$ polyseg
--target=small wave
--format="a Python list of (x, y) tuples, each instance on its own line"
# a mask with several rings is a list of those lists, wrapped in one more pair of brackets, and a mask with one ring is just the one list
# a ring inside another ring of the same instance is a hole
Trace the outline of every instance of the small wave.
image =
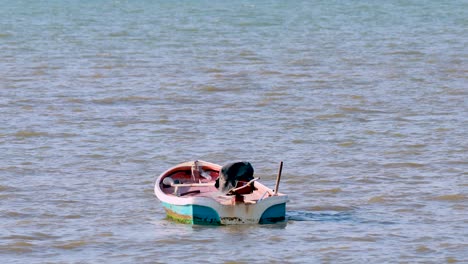
[(278, 71), (266, 70), (264, 70), (260, 72), (260, 75), (264, 75), (268, 76), (273, 75), (279, 75), (282, 73)]
[(416, 250), (417, 252), (424, 253), (435, 252), (435, 251), (427, 247), (428, 246), (420, 245), (422, 246), (418, 246)]
[(372, 130), (365, 130), (364, 133), (368, 135), (375, 135), (379, 133), (379, 132)]
[(365, 100), (365, 97), (361, 95), (350, 95), (350, 98), (356, 100), (362, 100), (360, 101)]
[(321, 248), (318, 250), (322, 252), (325, 251), (331, 251), (344, 250), (348, 250), (351, 248), (348, 246), (332, 246), (328, 247)]
[(383, 165), (383, 167), (388, 168), (402, 168), (406, 167), (413, 168), (418, 168), (426, 166), (423, 164), (411, 162), (401, 162), (399, 163), (388, 163)]
[(318, 190), (315, 192), (324, 193), (331, 193), (335, 194), (343, 191), (342, 190), (341, 188), (331, 188), (333, 189), (328, 189)]
[(56, 239), (60, 237), (58, 236), (54, 236), (49, 234), (38, 232), (34, 232), (36, 233), (33, 233), (34, 238), (37, 240), (43, 240)]
[(99, 73), (96, 73), (90, 76), (92, 79), (100, 79), (104, 77), (105, 76)]
[(306, 211), (289, 211), (286, 213), (286, 217), (288, 221), (317, 221), (321, 222), (328, 221), (344, 221), (351, 220), (351, 216), (350, 212), (335, 212), (337, 213), (329, 212), (331, 213), (319, 212), (321, 213)]
[(290, 64), (296, 66), (309, 66), (314, 65), (314, 61), (311, 60), (311, 59), (301, 58), (303, 59), (299, 59), (291, 61)]
[[(281, 99), (281, 97), (287, 96), (288, 96), (288, 95), (287, 91), (283, 91), (283, 90), (281, 91), (273, 91), (265, 92), (264, 96), (271, 98), (272, 97), (280, 97), (279, 99)], [(281, 87), (278, 89), (288, 89), (285, 87)]]
[(3, 239), (8, 240), (35, 240), (35, 237), (34, 236), (22, 235), (12, 235), (4, 237), (3, 238)]
[(345, 114), (339, 113), (334, 113), (336, 114), (331, 114), (319, 115), (315, 117), (320, 120), (324, 120), (340, 118), (344, 118), (345, 116)]
[(466, 195), (462, 194), (451, 194), (447, 195), (443, 195), (434, 197), (434, 200), (439, 201), (455, 201), (453, 202), (459, 201), (463, 201), (467, 199)]
[(93, 159), (102, 159), (106, 158), (106, 156), (99, 154), (83, 154), (85, 155), (81, 155), (81, 157)]
[(118, 31), (120, 32), (115, 32), (109, 33), (109, 36), (112, 37), (120, 37), (129, 36), (129, 32), (125, 31)]
[(70, 103), (80, 104), (84, 103), (84, 100), (83, 99), (75, 98), (68, 98), (66, 101)]
[(466, 90), (458, 89), (452, 89), (454, 90), (450, 90), (446, 93), (450, 95), (461, 96), (465, 96), (467, 94)]
[(207, 92), (217, 92), (224, 91), (220, 88), (212, 85), (205, 85), (198, 88), (202, 91)]
[(306, 78), (313, 77), (310, 74), (306, 73), (290, 73), (285, 75), (286, 77), (295, 78)]
[(359, 112), (366, 112), (366, 110), (358, 107), (340, 107), (340, 111), (341, 110), (345, 112), (352, 112), (350, 113)]
[(384, 203), (388, 201), (385, 197), (381, 196), (376, 196), (371, 198), (367, 201), (370, 203)]
[(71, 133), (57, 133), (59, 134), (54, 134), (54, 137), (61, 138), (66, 138), (77, 137), (78, 135), (79, 134)]
[(0, 33), (0, 38), (8, 38), (14, 35), (11, 35), (13, 34), (8, 33)]
[(114, 233), (110, 232), (101, 232), (103, 233), (98, 233), (97, 236), (102, 237), (110, 237), (114, 236)]
[(307, 142), (306, 140), (300, 139), (299, 139), (292, 140), (292, 143), (295, 144), (303, 144)]
[(38, 69), (38, 70), (33, 71), (31, 75), (34, 76), (39, 76), (46, 75), (47, 73), (46, 71)]
[(413, 145), (408, 145), (405, 147), (414, 148), (423, 148), (427, 146), (427, 144), (411, 144)]
[(0, 194), (0, 200), (5, 199), (15, 198), (16, 196), (15, 194), (11, 193), (7, 194)]
[(369, 236), (366, 236), (362, 237), (345, 237), (342, 239), (348, 239), (352, 241), (365, 242), (375, 242), (378, 240), (374, 237)]
[(83, 217), (80, 215), (72, 214), (74, 215), (67, 215), (63, 217), (66, 219), (78, 219)]
[(334, 205), (326, 205), (324, 206), (315, 206), (309, 207), (308, 206), (307, 211), (315, 211), (313, 212), (320, 211), (327, 211), (344, 212), (348, 212), (354, 210), (354, 208), (353, 207)]
[(386, 55), (417, 55), (421, 56), (425, 54), (419, 51), (403, 50), (399, 50), (401, 51), (396, 51), (384, 53)]
[(46, 132), (30, 131), (19, 131), (15, 133), (14, 132), (13, 136), (19, 139), (31, 138), (38, 137), (42, 137), (61, 138), (69, 138), (78, 136), (78, 134), (72, 133), (64, 133), (50, 134)]
[(92, 100), (93, 103), (98, 104), (112, 104), (117, 102), (120, 100), (117, 98), (112, 97), (110, 98), (105, 98)]
[(32, 131), (26, 130), (22, 130), (15, 133), (14, 136), (18, 138), (24, 138), (41, 137), (48, 136), (48, 133), (44, 132)]
[(267, 97), (265, 98), (264, 98), (256, 103), (256, 106), (261, 107), (267, 106), (270, 105), (275, 101), (279, 100), (278, 98), (272, 97)]
[(51, 235), (38, 232), (36, 232), (29, 235), (11, 235), (3, 237), (2, 238), (2, 239), (7, 240), (21, 240), (40, 241), (54, 239), (58, 238), (58, 236), (51, 236)]
[[(115, 67), (116, 68), (118, 68), (113, 65), (108, 64), (106, 65), (101, 65), (93, 67), (93, 69), (98, 69), (111, 70)], [(122, 65), (118, 65), (116, 66), (120, 66)]]
[(92, 100), (93, 103), (106, 105), (120, 103), (140, 103), (150, 101), (154, 99), (155, 98), (136, 96), (130, 96), (126, 97), (113, 97), (98, 99)]
[(378, 110), (372, 109), (365, 109), (358, 107), (340, 107), (340, 110), (344, 111), (342, 112), (353, 113), (362, 113), (375, 114), (384, 113), (386, 112)]
[(23, 241), (19, 241), (17, 242), (11, 243), (3, 247), (5, 250), (17, 253), (23, 253), (32, 252), (32, 248), (34, 245), (34, 244), (27, 242)]
[(15, 189), (12, 187), (4, 185), (0, 185), (0, 192), (8, 191), (12, 191)]
[(24, 213), (13, 211), (9, 211), (7, 212), (2, 212), (4, 216), (15, 218), (25, 218), (29, 216), (29, 215)]
[(53, 246), (56, 248), (63, 249), (74, 249), (79, 248), (85, 246), (89, 244), (89, 241), (79, 240), (75, 241), (72, 241), (64, 243), (57, 245)]
[(206, 68), (203, 70), (207, 73), (221, 73), (225, 71), (219, 68)]
[(447, 161), (447, 164), (456, 165), (468, 165), (468, 160), (455, 160), (451, 161)]
[(356, 144), (355, 143), (354, 141), (345, 141), (347, 142), (338, 143), (338, 146), (345, 147), (350, 147)]

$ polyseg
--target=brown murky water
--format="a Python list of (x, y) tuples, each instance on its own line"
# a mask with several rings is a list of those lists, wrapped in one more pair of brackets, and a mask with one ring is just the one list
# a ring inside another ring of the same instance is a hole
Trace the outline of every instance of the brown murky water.
[[(390, 1), (337, 1), (318, 3), (307, 1), (215, 1), (50, 1), (0, 1), (0, 249), (1, 263), (166, 263), (183, 261), (217, 263), (468, 263), (468, 102), (467, 1)], [(152, 193), (154, 178), (163, 171), (181, 161), (201, 159), (221, 164), (235, 160), (250, 160), (263, 183), (273, 187), (279, 160), (285, 161), (281, 191), (290, 195), (286, 222), (272, 225), (214, 227), (183, 225), (166, 220), (162, 207)]]

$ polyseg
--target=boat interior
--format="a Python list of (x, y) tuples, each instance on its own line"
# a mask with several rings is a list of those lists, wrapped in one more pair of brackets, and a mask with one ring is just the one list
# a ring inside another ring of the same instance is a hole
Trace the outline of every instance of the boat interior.
[(260, 200), (264, 199), (273, 195), (273, 191), (255, 180), (259, 180), (256, 178), (248, 182), (240, 181), (237, 182), (235, 188), (226, 193), (222, 193), (215, 186), (216, 181), (218, 178), (220, 173), (219, 168), (214, 168), (206, 166), (199, 166), (195, 164), (191, 166), (183, 166), (177, 167), (165, 174), (160, 180), (159, 184), (161, 189), (165, 194), (177, 197), (206, 197), (214, 199), (222, 204), (245, 203), (256, 203)]

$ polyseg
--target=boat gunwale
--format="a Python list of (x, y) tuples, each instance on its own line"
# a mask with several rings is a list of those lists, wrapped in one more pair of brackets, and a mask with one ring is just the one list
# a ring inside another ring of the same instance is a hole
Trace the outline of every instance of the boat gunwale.
[[(180, 170), (184, 170), (190, 169), (194, 161), (188, 161), (174, 166), (168, 169), (159, 175), (155, 183), (154, 190), (155, 195), (163, 202), (175, 205), (196, 205), (216, 207), (220, 205), (227, 206), (220, 203), (216, 200), (210, 197), (200, 196), (180, 196), (170, 195), (164, 192), (160, 187), (164, 178), (171, 174)], [(253, 205), (257, 205), (268, 201), (273, 203), (271, 204), (277, 204), (282, 202), (286, 203), (288, 199), (288, 195), (281, 193), (277, 193), (277, 195), (272, 195), (268, 197), (258, 201)], [(222, 166), (209, 162), (198, 160), (198, 164), (201, 166), (206, 166), (219, 171)], [(255, 184), (257, 188), (261, 188), (269, 191), (272, 193), (274, 191), (267, 187), (258, 181), (256, 181)]]

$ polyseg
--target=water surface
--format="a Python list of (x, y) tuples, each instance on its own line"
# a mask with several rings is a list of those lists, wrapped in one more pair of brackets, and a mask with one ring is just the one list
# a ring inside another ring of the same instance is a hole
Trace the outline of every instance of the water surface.
[[(186, 261), (216, 263), (382, 263), (468, 263), (468, 154), (468, 71), (468, 3), (464, 1), (112, 1), (0, 1), (0, 258), (6, 263), (164, 263)], [(217, 227), (182, 225), (166, 220), (162, 206), (153, 195), (153, 183), (158, 174), (177, 163), (194, 159), (201, 159), (221, 164), (236, 160), (249, 160), (264, 183), (273, 187), (280, 159), (285, 161), (281, 191), (290, 194), (286, 222), (274, 225)]]

